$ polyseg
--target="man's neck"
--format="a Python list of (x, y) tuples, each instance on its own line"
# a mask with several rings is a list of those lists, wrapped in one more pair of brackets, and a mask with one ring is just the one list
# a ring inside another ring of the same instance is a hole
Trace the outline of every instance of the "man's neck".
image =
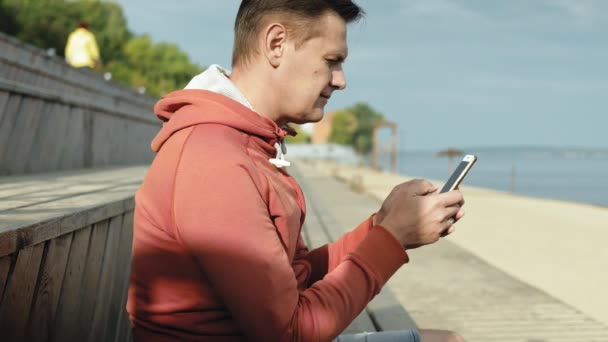
[(278, 95), (276, 89), (272, 89), (273, 80), (267, 78), (268, 73), (261, 72), (253, 67), (248, 66), (247, 71), (240, 67), (234, 67), (232, 72), (229, 78), (241, 92), (249, 102), (257, 113), (274, 121), (279, 125), (283, 123), (278, 121), (280, 117), (279, 112), (275, 105), (277, 96)]

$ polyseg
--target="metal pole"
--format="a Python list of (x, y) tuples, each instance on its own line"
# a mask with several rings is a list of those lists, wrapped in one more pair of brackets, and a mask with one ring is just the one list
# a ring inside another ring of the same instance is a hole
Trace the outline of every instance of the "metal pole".
[(515, 163), (512, 164), (511, 181), (511, 193), (515, 193), (516, 175), (516, 168)]

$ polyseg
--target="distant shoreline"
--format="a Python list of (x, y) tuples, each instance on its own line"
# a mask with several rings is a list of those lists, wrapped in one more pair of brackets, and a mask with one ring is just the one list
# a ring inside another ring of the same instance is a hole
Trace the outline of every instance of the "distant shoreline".
[[(608, 204), (597, 203), (589, 201), (583, 201), (569, 200), (545, 196), (539, 196), (517, 192), (512, 192), (502, 189), (496, 189), (491, 187), (472, 184), (467, 184), (465, 180), (462, 186), (498, 192), (511, 195), (529, 198), (554, 201), (568, 204), (570, 203), (595, 207), (603, 209), (608, 209)], [(402, 177), (410, 179), (417, 178), (422, 178), (420, 177), (415, 177), (407, 174), (397, 173), (390, 171), (372, 169), (369, 165), (344, 165), (337, 162), (319, 159), (310, 159), (319, 162), (334, 164), (335, 167), (350, 167), (368, 171), (371, 172), (377, 172), (393, 176), (394, 177)], [(440, 185), (443, 181), (431, 178), (425, 178)], [(342, 179), (343, 181), (348, 182), (348, 180)]]

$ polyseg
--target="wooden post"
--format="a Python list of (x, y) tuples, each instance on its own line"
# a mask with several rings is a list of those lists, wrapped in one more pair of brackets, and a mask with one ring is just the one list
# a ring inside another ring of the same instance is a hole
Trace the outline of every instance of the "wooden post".
[(378, 149), (379, 151), (378, 144), (378, 126), (376, 126), (375, 128), (374, 126), (373, 136), (372, 157), (372, 167), (374, 170), (378, 170)]
[(398, 126), (396, 123), (385, 121), (377, 123), (374, 127), (373, 134), (372, 159), (372, 168), (379, 169), (378, 163), (379, 145), (378, 130), (382, 128), (387, 127), (391, 129), (391, 133), (392, 135), (390, 149), (391, 170), (393, 173), (397, 173), (397, 150), (398, 130)]
[(392, 172), (396, 174), (397, 172), (397, 134), (396, 125), (394, 125), (390, 128), (392, 128), (392, 133), (391, 154), (391, 168)]
[(512, 164), (511, 181), (511, 193), (515, 193), (516, 177), (516, 170), (515, 163)]

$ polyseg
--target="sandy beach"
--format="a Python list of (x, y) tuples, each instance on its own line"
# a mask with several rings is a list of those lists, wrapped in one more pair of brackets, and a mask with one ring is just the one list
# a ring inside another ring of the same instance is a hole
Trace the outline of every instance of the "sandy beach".
[[(608, 270), (608, 208), (589, 205), (526, 197), (485, 189), (467, 186), (466, 182), (460, 187), (466, 198), (466, 216), (458, 223), (456, 232), (447, 239), (482, 259), (489, 264), (569, 305), (597, 321), (608, 325)], [(316, 171), (331, 175), (348, 183), (354, 184), (352, 188), (362, 191), (380, 200), (386, 197), (394, 185), (409, 180), (408, 177), (376, 171), (369, 168), (346, 166), (324, 161), (309, 163)], [(414, 259), (419, 251), (415, 250), (409, 252)], [(441, 181), (432, 180), (440, 185)]]

